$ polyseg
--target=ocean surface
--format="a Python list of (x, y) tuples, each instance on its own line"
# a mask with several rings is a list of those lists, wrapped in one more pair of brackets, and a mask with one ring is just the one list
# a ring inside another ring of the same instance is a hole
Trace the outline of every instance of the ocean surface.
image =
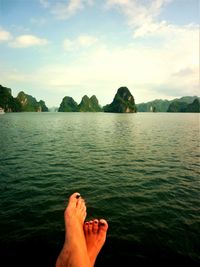
[(199, 139), (200, 127), (199, 114), (175, 113), (148, 113), (126, 114), (91, 113), (11, 113), (0, 116), (0, 254), (1, 262), (6, 262), (2, 266), (54, 266), (55, 262), (64, 240), (64, 229), (63, 214), (69, 195), (77, 190), (85, 198), (87, 206), (87, 219), (96, 218), (105, 218), (109, 224), (109, 229), (106, 243), (97, 260), (96, 266), (104, 267), (111, 266), (141, 266), (146, 265), (171, 266), (198, 266), (200, 262), (200, 154)]

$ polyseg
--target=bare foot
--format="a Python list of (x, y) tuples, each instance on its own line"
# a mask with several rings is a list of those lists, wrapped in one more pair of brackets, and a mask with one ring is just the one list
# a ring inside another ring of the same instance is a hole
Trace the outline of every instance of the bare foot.
[(83, 229), (84, 221), (86, 217), (86, 208), (84, 200), (81, 198), (79, 193), (73, 193), (69, 199), (68, 205), (64, 213), (65, 227), (65, 240), (62, 251), (58, 257), (56, 264), (56, 267), (91, 267), (89, 256), (88, 256), (86, 243)]
[(96, 218), (95, 220), (87, 222), (84, 225), (85, 239), (86, 241), (88, 254), (91, 262), (92, 266), (94, 266), (95, 261), (101, 249), (105, 242), (106, 238), (107, 231), (108, 227), (108, 223), (103, 219), (99, 220), (99, 222)]

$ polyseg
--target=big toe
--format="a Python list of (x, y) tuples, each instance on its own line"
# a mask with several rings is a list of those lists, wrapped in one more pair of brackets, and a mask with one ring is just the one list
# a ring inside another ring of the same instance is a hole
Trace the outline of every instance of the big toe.
[(80, 193), (76, 192), (74, 193), (69, 197), (69, 201), (73, 201), (77, 200), (80, 196)]
[(76, 207), (77, 202), (80, 197), (80, 193), (76, 192), (72, 194), (69, 198), (69, 205), (71, 205), (75, 207)]

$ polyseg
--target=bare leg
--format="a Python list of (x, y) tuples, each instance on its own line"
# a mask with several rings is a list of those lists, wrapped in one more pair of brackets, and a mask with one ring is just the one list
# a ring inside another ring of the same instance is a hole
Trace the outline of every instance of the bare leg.
[(83, 229), (84, 221), (86, 217), (86, 208), (84, 200), (81, 198), (79, 193), (75, 193), (69, 198), (69, 202), (64, 214), (65, 226), (65, 241), (61, 252), (57, 259), (56, 263), (56, 267), (90, 267), (92, 266), (88, 255), (86, 243)]
[(95, 220), (87, 222), (84, 225), (85, 239), (86, 241), (88, 254), (92, 265), (90, 266), (94, 266), (96, 258), (105, 242), (106, 238), (107, 231), (108, 227), (108, 223), (103, 219), (99, 220), (99, 222), (96, 218)]

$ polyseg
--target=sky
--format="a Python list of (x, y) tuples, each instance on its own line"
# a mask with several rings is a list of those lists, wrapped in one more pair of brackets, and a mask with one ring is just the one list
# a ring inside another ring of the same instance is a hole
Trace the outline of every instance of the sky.
[(48, 107), (59, 106), (64, 96), (71, 96), (79, 104), (83, 95), (96, 95), (101, 106), (111, 103), (118, 88), (122, 86), (127, 86), (134, 97), (136, 103), (146, 102), (156, 99), (172, 99), (184, 96), (200, 95), (199, 86), (199, 12), (200, 4), (199, 0), (0, 0), (0, 84), (10, 88), (14, 97), (21, 91), (33, 96), (38, 100), (43, 99)]

